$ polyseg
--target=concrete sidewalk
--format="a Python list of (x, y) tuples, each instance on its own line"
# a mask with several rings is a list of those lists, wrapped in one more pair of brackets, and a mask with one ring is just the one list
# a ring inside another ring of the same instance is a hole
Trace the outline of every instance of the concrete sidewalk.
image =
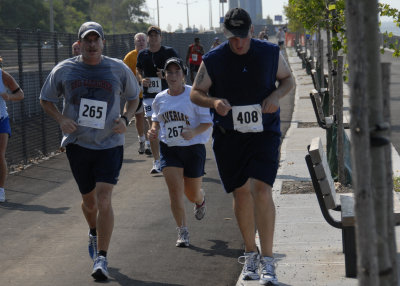
[[(357, 285), (357, 279), (345, 278), (344, 254), (342, 252), (342, 237), (341, 230), (332, 227), (325, 221), (320, 210), (315, 193), (299, 194), (281, 194), (283, 183), (292, 181), (297, 182), (311, 181), (305, 160), (308, 145), (313, 137), (320, 137), (324, 145), (326, 144), (326, 131), (319, 127), (301, 128), (301, 126), (313, 126), (313, 124), (304, 125), (298, 123), (317, 123), (316, 118), (309, 95), (310, 91), (314, 88), (311, 77), (302, 67), (302, 63), (293, 48), (288, 48), (287, 52), (290, 66), (296, 80), (296, 88), (294, 110), (291, 124), (282, 144), (280, 166), (274, 188), (274, 198), (277, 212), (274, 245), (274, 254), (277, 261), (277, 274), (280, 285), (307, 286), (313, 285), (318, 286), (327, 285), (338, 286)], [(400, 169), (400, 162), (398, 153), (392, 147), (393, 157), (393, 169), (396, 175)], [(259, 281), (243, 281), (239, 278), (237, 285), (259, 285)], [(344, 106), (349, 107), (349, 92), (345, 87)], [(349, 119), (348, 111), (344, 116), (344, 121)]]

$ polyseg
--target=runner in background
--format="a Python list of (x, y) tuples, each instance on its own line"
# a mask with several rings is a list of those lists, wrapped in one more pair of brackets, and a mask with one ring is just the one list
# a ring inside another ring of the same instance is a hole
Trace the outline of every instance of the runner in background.
[[(160, 27), (154, 26), (150, 26), (147, 31), (147, 39), (149, 47), (140, 51), (138, 55), (136, 69), (137, 67), (137, 76), (143, 87), (143, 103), (145, 111), (145, 116), (150, 126), (152, 126), (152, 104), (154, 99), (157, 94), (168, 87), (166, 80), (162, 76), (161, 72), (164, 67), (166, 60), (171, 57), (178, 57), (177, 53), (173, 48), (161, 45), (162, 36)], [(150, 172), (152, 174), (160, 173), (161, 171), (160, 163), (159, 142), (157, 139), (150, 142), (152, 154), (154, 159), (152, 168)]]
[(80, 49), (79, 42), (77, 41), (73, 43), (72, 46), (72, 54), (73, 56), (77, 56), (81, 54)]
[(200, 38), (196, 37), (193, 44), (189, 45), (186, 57), (186, 63), (188, 67), (189, 65), (190, 79), (192, 83), (193, 83), (195, 75), (197, 72), (199, 68), (202, 61), (202, 56), (205, 54), (203, 46), (200, 43)]
[(221, 44), (219, 39), (220, 38), (216, 37), (215, 36), (213, 44), (211, 46), (210, 50), (211, 50), (220, 45)]
[[(139, 104), (137, 109), (135, 113), (135, 126), (138, 132), (139, 144), (138, 152), (141, 154), (145, 153), (147, 155), (151, 155), (150, 143), (147, 139), (147, 124), (144, 117), (143, 98), (143, 94), (141, 90), (139, 97)], [(137, 57), (139, 52), (147, 47), (147, 35), (144, 33), (137, 33), (134, 38), (135, 49), (129, 52), (125, 57), (123, 61), (132, 71), (136, 76), (136, 71)], [(141, 87), (141, 83), (139, 82), (139, 83)]]

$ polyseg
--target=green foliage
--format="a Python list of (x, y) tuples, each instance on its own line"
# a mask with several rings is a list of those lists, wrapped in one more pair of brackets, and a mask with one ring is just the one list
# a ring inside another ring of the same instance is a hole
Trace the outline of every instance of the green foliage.
[[(378, 9), (381, 17), (382, 16), (386, 16), (392, 18), (393, 21), (396, 25), (398, 28), (400, 25), (400, 11), (394, 8), (391, 8), (388, 4), (380, 3), (378, 5)], [(399, 42), (398, 40), (394, 41), (391, 40), (392, 36), (393, 38), (393, 33), (389, 33), (385, 31), (383, 34), (383, 39), (384, 41), (383, 46), (380, 53), (384, 53), (384, 48), (388, 48), (394, 50), (393, 57), (399, 57), (400, 55), (400, 47)]]
[(400, 177), (394, 177), (393, 180), (393, 188), (395, 192), (400, 192)]
[(44, 29), (48, 27), (49, 19), (49, 11), (45, 5), (45, 2), (42, 0), (32, 0), (28, 1), (22, 0), (0, 0), (0, 12), (1, 26), (7, 28), (16, 28), (31, 29), (34, 27), (40, 29)]
[[(116, 34), (127, 33), (132, 33), (145, 30), (148, 25), (146, 22), (149, 16), (143, 9), (145, 4), (145, 0), (52, 0), (54, 17), (54, 31), (61, 32), (76, 33), (83, 22), (91, 20), (99, 22), (103, 27), (106, 34), (111, 34), (114, 30)], [(5, 28), (19, 28), (35, 30), (40, 29), (44, 31), (49, 31), (50, 13), (50, 0), (0, 0), (0, 25)], [(114, 26), (112, 21), (114, 18)], [(113, 3), (115, 4), (113, 10)]]
[(290, 30), (294, 32), (303, 32), (304, 29), (314, 33), (324, 22), (325, 8), (324, 2), (321, 0), (289, 0), (287, 6), (284, 6), (285, 14), (289, 21), (288, 25)]
[[(319, 28), (325, 28), (332, 31), (332, 46), (333, 50), (347, 53), (347, 42), (345, 16), (345, 0), (289, 0), (288, 5), (284, 7), (285, 14), (289, 22), (288, 26), (290, 31), (295, 32), (304, 32), (305, 29), (308, 33), (314, 33)], [(400, 11), (391, 7), (387, 4), (378, 3), (379, 16), (387, 16), (392, 18), (394, 23), (399, 27), (400, 25)], [(395, 57), (400, 57), (400, 45), (398, 40), (393, 40), (393, 34), (385, 32), (384, 34), (384, 44), (381, 50), (382, 54), (385, 47), (394, 50), (393, 55)]]

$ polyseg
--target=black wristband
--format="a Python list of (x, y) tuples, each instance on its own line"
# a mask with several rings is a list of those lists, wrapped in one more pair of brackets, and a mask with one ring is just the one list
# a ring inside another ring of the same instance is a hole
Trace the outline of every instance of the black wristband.
[(18, 88), (12, 91), (12, 95), (13, 94), (17, 93), (20, 89), (20, 87), (18, 87)]
[(129, 122), (126, 116), (122, 115), (121, 118), (125, 120), (126, 124), (127, 127), (129, 123)]

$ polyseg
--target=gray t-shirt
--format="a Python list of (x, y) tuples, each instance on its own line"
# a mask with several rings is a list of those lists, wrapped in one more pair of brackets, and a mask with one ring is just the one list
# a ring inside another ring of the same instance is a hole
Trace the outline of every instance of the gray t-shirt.
[(86, 148), (98, 150), (111, 148), (123, 145), (125, 137), (124, 134), (117, 134), (112, 131), (116, 119), (120, 117), (120, 106), (121, 96), (124, 96), (128, 101), (138, 98), (140, 90), (137, 80), (131, 70), (120, 60), (103, 56), (101, 62), (97, 65), (89, 65), (82, 62), (81, 55), (61, 62), (51, 71), (42, 88), (40, 95), (40, 99), (56, 103), (59, 101), (60, 97), (64, 97), (62, 114), (67, 117), (74, 120), (78, 123), (78, 127), (76, 131), (70, 134), (64, 134), (61, 144), (61, 146), (65, 146), (72, 142)]

